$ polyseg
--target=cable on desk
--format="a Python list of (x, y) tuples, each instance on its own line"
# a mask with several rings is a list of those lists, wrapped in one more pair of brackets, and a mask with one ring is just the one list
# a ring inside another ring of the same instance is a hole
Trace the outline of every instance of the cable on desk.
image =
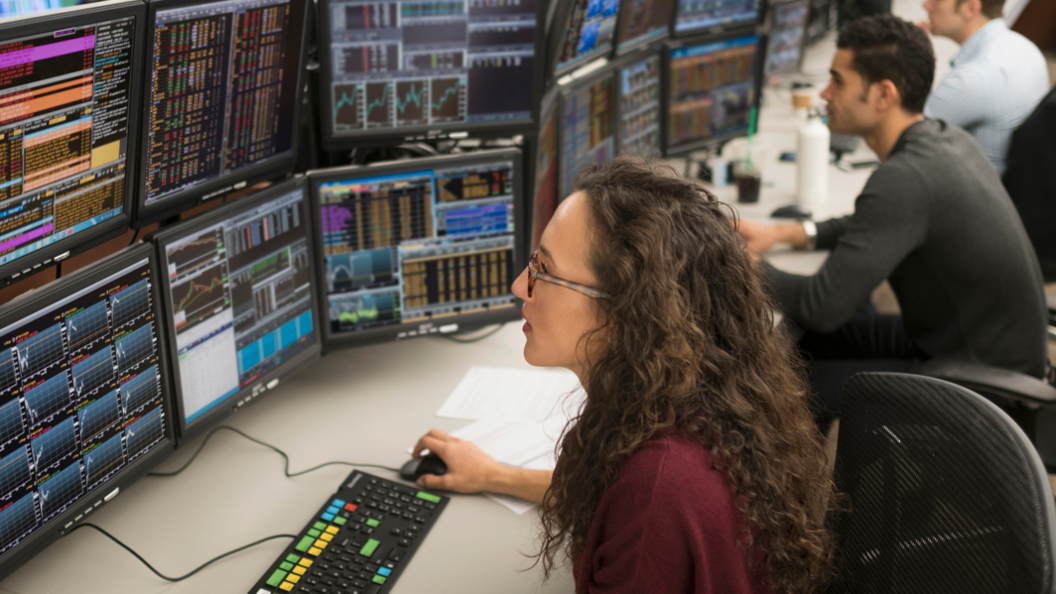
[(478, 342), (487, 338), (495, 334), (504, 327), (507, 323), (501, 323), (491, 330), (479, 336), (471, 338), (461, 338), (456, 335), (439, 335), (443, 338), (456, 342), (465, 344)]
[(283, 457), (285, 461), (284, 473), (287, 478), (291, 478), (309, 473), (327, 466), (336, 465), (376, 468), (397, 472), (398, 469), (380, 465), (370, 464), (363, 464), (340, 461), (334, 461), (321, 464), (311, 468), (293, 473), (289, 472), (290, 460), (286, 453), (274, 446), (252, 437), (233, 427), (223, 425), (215, 428), (208, 434), (188, 461), (180, 468), (172, 472), (150, 472), (146, 476), (161, 477), (170, 477), (181, 473), (194, 461), (214, 434), (221, 430), (228, 430), (234, 432), (251, 441), (275, 451)]
[(208, 561), (185, 575), (177, 577), (170, 577), (161, 573), (156, 569), (140, 555), (128, 546), (106, 531), (96, 525), (89, 523), (84, 523), (74, 528), (71, 533), (82, 528), (90, 527), (96, 530), (126, 550), (142, 563), (156, 575), (162, 579), (171, 582), (178, 582), (193, 576), (206, 567), (219, 560), (268, 541), (283, 538), (293, 539), (297, 536), (290, 534), (282, 534), (270, 536), (233, 550), (216, 557)]

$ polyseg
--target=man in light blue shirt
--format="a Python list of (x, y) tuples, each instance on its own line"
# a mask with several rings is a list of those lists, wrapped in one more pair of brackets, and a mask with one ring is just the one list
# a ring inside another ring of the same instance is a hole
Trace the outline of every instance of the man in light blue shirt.
[(931, 92), (924, 108), (925, 116), (943, 119), (962, 127), (975, 137), (1000, 176), (1004, 172), (1006, 155), (1011, 134), (1033, 110), (1049, 89), (1048, 69), (1043, 55), (1031, 41), (1009, 29), (1001, 16), (1004, 0), (926, 0), (923, 5), (929, 16), (929, 22), (922, 25), (934, 34), (948, 37), (962, 46), (952, 62), (952, 70)]

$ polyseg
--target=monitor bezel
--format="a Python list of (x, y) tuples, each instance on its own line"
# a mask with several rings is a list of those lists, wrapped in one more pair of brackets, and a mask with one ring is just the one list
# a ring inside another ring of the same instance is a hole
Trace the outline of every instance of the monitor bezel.
[[(810, 23), (810, 17), (812, 8), (810, 0), (774, 0), (769, 4), (767, 20), (768, 18), (767, 36), (768, 40), (763, 73), (766, 79), (796, 72), (801, 70), (808, 43), (807, 29)], [(807, 7), (807, 17), (801, 30), (802, 34), (801, 43), (799, 54), (795, 67), (791, 69), (771, 72), (766, 69), (772, 49), (771, 41), (773, 40), (776, 25), (777, 11), (798, 4)]]
[[(673, 9), (668, 17), (666, 29), (658, 35), (652, 37), (648, 36), (644, 36), (634, 39), (629, 42), (624, 42), (619, 35), (619, 29), (617, 33), (616, 54), (617, 58), (621, 58), (626, 54), (637, 51), (642, 48), (651, 46), (662, 43), (673, 36), (674, 19), (677, 12), (678, 0), (671, 0), (673, 3)], [(622, 12), (626, 6), (627, 0), (621, 0), (620, 17), (617, 24), (622, 24), (623, 18)]]
[[(138, 229), (149, 224), (174, 217), (191, 208), (223, 197), (228, 194), (264, 181), (281, 179), (293, 173), (300, 140), (301, 113), (306, 83), (306, 53), (308, 33), (308, 13), (311, 0), (289, 0), (292, 7), (297, 2), (302, 2), (299, 50), (293, 112), (291, 122), (291, 145), (288, 154), (259, 163), (248, 165), (234, 173), (230, 173), (171, 193), (154, 204), (146, 205), (146, 187), (149, 163), (147, 157), (149, 142), (149, 105), (145, 103), (142, 115), (141, 130), (138, 138), (142, 154), (141, 161), (136, 170), (136, 197), (131, 228)], [(146, 19), (150, 24), (150, 33), (144, 41), (143, 54), (152, 58), (157, 28), (155, 25), (158, 11), (224, 2), (228, 0), (152, 0), (146, 3)], [(142, 65), (141, 73), (144, 89), (148, 89), (152, 78), (153, 59), (149, 59)]]
[(525, 169), (530, 172), (526, 177), (524, 186), (526, 194), (524, 201), (523, 218), (525, 228), (522, 249), (522, 254), (530, 254), (532, 249), (534, 214), (536, 192), (535, 179), (539, 153), (541, 149), (540, 137), (542, 127), (545, 122), (543, 116), (546, 111), (543, 107), (548, 107), (557, 119), (555, 130), (555, 158), (554, 162), (555, 172), (554, 190), (555, 200), (555, 212), (564, 197), (560, 196), (557, 186), (560, 175), (561, 119), (561, 93), (559, 88), (555, 86), (550, 88), (544, 96), (540, 104), (540, 130), (530, 138), (525, 155), (530, 155), (530, 161), (525, 161)]
[[(441, 326), (456, 324), (459, 331), (510, 321), (520, 317), (520, 304), (516, 301), (512, 307), (462, 316), (438, 319), (430, 322), (402, 323), (349, 332), (334, 332), (330, 325), (325, 273), (326, 267), (321, 218), (318, 214), (320, 206), (319, 183), (356, 177), (372, 177), (463, 165), (473, 165), (505, 160), (513, 161), (514, 185), (514, 213), (521, 214), (524, 210), (524, 184), (516, 179), (524, 175), (523, 152), (516, 148), (509, 148), (407, 160), (382, 162), (366, 166), (353, 166), (313, 170), (307, 173), (310, 186), (311, 217), (317, 242), (315, 252), (319, 294), (320, 313), (324, 352), (364, 345), (408, 339), (438, 333)], [(524, 241), (524, 222), (515, 220), (514, 233), (514, 267), (511, 283), (526, 265), (527, 255), (523, 253)]]
[[(322, 351), (319, 312), (313, 310), (313, 329), (314, 343), (295, 355), (287, 362), (263, 375), (213, 407), (188, 425), (180, 397), (182, 385), (177, 371), (179, 363), (173, 358), (169, 360), (172, 370), (170, 382), (174, 414), (174, 425), (177, 430), (177, 447), (181, 447), (245, 405), (255, 402), (272, 388), (269, 384), (277, 379), (280, 384), (297, 374), (320, 359)], [(306, 210), (311, 207), (306, 190), (306, 177), (297, 176), (196, 216), (151, 235), (145, 240), (152, 243), (160, 266), (166, 262), (166, 248), (172, 241), (200, 231), (230, 217), (260, 206), (297, 188), (301, 190)], [(164, 312), (166, 343), (174, 358), (178, 352), (171, 302), (171, 285), (167, 274), (159, 274), (161, 281), (162, 300), (165, 304)], [(305, 230), (310, 252), (316, 249), (314, 242), (314, 225), (310, 224), (311, 213), (306, 211)], [(313, 272), (310, 279), (311, 304), (318, 308), (318, 276)], [(317, 262), (314, 254), (309, 253), (311, 263)]]
[(324, 150), (335, 151), (383, 145), (389, 146), (401, 144), (406, 141), (443, 139), (457, 133), (466, 133), (469, 137), (482, 138), (507, 137), (530, 133), (538, 127), (539, 101), (542, 95), (547, 70), (546, 19), (549, 2), (558, 0), (537, 0), (535, 25), (536, 33), (532, 79), (532, 100), (528, 119), (493, 122), (467, 123), (451, 123), (358, 131), (340, 134), (335, 134), (333, 122), (333, 100), (329, 89), (332, 85), (331, 69), (330, 0), (317, 0), (316, 33), (318, 41), (319, 81), (318, 95), (320, 111), (321, 143)]
[(675, 0), (676, 4), (673, 12), (671, 24), (671, 38), (692, 40), (705, 35), (710, 36), (720, 36), (758, 29), (765, 21), (770, 0), (759, 0), (758, 11), (754, 19), (734, 23), (695, 27), (681, 31), (677, 29), (679, 14), (679, 6), (682, 0)]
[(623, 134), (621, 122), (623, 114), (622, 101), (622, 74), (624, 69), (651, 57), (655, 56), (658, 60), (660, 71), (658, 75), (660, 88), (658, 95), (659, 153), (653, 157), (667, 157), (667, 150), (665, 100), (667, 96), (667, 85), (668, 79), (663, 58), (665, 46), (660, 42), (648, 46), (640, 47), (635, 50), (620, 57), (615, 64), (617, 80), (616, 130), (616, 153), (620, 154), (622, 147)]
[[(162, 408), (166, 415), (164, 440), (120, 471), (113, 478), (92, 490), (64, 512), (54, 518), (0, 558), (0, 579), (5, 578), (57, 540), (94, 516), (81, 518), (86, 508), (92, 512), (110, 501), (104, 497), (126, 489), (173, 453), (175, 444), (171, 395), (168, 382), (167, 349), (159, 326), (158, 352)], [(152, 249), (145, 245), (134, 245), (74, 272), (35, 291), (27, 293), (0, 307), (0, 327), (4, 327), (48, 308), (39, 306), (43, 302), (54, 303), (89, 287), (107, 277), (145, 260), (150, 270), (150, 279), (157, 298), (158, 279), (157, 260)], [(156, 298), (154, 304), (154, 321), (159, 320), (161, 300)], [(90, 506), (85, 506), (85, 501), (93, 501)]]
[(558, 170), (558, 183), (557, 194), (561, 197), (558, 203), (565, 198), (561, 182), (562, 176), (565, 172), (563, 149), (563, 141), (566, 135), (565, 124), (565, 118), (566, 104), (570, 95), (578, 91), (583, 87), (591, 85), (607, 77), (613, 77), (614, 85), (614, 96), (613, 115), (614, 121), (613, 130), (614, 156), (618, 154), (618, 127), (617, 123), (619, 91), (617, 86), (618, 82), (617, 62), (608, 62), (604, 66), (561, 87), (558, 107), (559, 111), (559, 136), (558, 155), (559, 159)]
[(665, 87), (663, 95), (665, 99), (661, 107), (661, 114), (665, 130), (662, 135), (665, 145), (665, 155), (670, 156), (678, 155), (722, 145), (732, 139), (747, 135), (747, 131), (729, 132), (725, 134), (692, 141), (673, 146), (670, 143), (669, 135), (671, 60), (671, 55), (674, 50), (700, 45), (720, 42), (752, 36), (758, 37), (760, 46), (756, 55), (756, 62), (754, 66), (755, 86), (755, 98), (754, 105), (758, 115), (761, 102), (762, 88), (764, 84), (763, 71), (768, 44), (768, 36), (751, 29), (743, 30), (733, 31), (717, 36), (708, 34), (690, 38), (671, 40), (665, 44), (662, 53), (662, 65)]
[(142, 105), (141, 77), (143, 57), (134, 49), (143, 47), (146, 31), (146, 5), (137, 0), (112, 0), (103, 2), (57, 9), (0, 19), (0, 43), (7, 43), (1, 39), (30, 37), (70, 27), (80, 27), (103, 21), (111, 21), (131, 16), (137, 20), (133, 36), (129, 79), (130, 83), (128, 106), (124, 190), (121, 213), (92, 227), (43, 247), (11, 262), (0, 265), (0, 286), (6, 285), (46, 266), (60, 261), (124, 234), (131, 223), (140, 153), (137, 150), (139, 138), (139, 109)]
[(564, 2), (560, 7), (555, 22), (558, 28), (554, 30), (563, 34), (554, 36), (552, 69), (555, 77), (561, 77), (597, 60), (604, 59), (611, 59), (616, 53), (621, 11), (623, 7), (623, 0), (619, 0), (616, 16), (616, 23), (614, 27), (612, 39), (608, 48), (597, 50), (585, 55), (578, 56), (564, 64), (560, 64), (560, 49), (564, 43), (569, 27), (569, 20), (579, 0), (572, 0)]

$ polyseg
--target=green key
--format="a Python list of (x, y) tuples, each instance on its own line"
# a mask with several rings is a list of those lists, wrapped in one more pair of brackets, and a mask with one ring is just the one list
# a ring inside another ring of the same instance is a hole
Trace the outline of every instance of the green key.
[(382, 576), (378, 575), (375, 575), (372, 580), (375, 583), (381, 585), (385, 583), (386, 582), (386, 578)]
[(298, 563), (300, 561), (301, 557), (295, 554), (290, 554), (286, 557), (286, 561), (287, 561), (294, 564)]
[(347, 519), (343, 517), (338, 516), (340, 517), (335, 517), (334, 522), (336, 524), (340, 526), (346, 525)]
[(327, 524), (323, 522), (318, 521), (313, 524), (313, 529), (320, 530), (324, 530), (327, 528)]
[(279, 586), (284, 580), (289, 573), (278, 568), (269, 578), (266, 583), (270, 586), (275, 587)]
[(423, 491), (419, 491), (416, 495), (416, 497), (433, 503), (441, 503), (441, 497)]
[(301, 540), (296, 546), (295, 549), (302, 552), (307, 552), (312, 545), (314, 543), (315, 539), (309, 536), (304, 536)]
[(321, 532), (320, 530), (312, 529), (307, 532), (307, 536), (308, 535), (314, 538), (318, 538), (320, 536)]
[(366, 524), (370, 527), (378, 527), (381, 523), (376, 519), (371, 518), (366, 521)]
[(369, 539), (361, 549), (359, 553), (361, 556), (370, 557), (374, 553), (378, 546), (379, 546), (380, 542), (374, 539)]
[(290, 571), (294, 568), (294, 564), (289, 562), (284, 562), (280, 564), (279, 568), (284, 571)]

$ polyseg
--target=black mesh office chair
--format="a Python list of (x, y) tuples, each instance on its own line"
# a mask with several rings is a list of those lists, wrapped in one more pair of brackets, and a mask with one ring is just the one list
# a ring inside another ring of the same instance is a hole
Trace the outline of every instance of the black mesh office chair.
[(967, 389), (932, 378), (896, 373), (863, 373), (850, 378), (843, 393), (835, 478), (840, 491), (848, 495), (848, 509), (837, 518), (837, 576), (827, 593), (882, 594), (990, 594), (999, 593), (1038, 594), (1054, 592), (1056, 513), (1051, 488), (1039, 458), (1021, 429), (992, 403)]

